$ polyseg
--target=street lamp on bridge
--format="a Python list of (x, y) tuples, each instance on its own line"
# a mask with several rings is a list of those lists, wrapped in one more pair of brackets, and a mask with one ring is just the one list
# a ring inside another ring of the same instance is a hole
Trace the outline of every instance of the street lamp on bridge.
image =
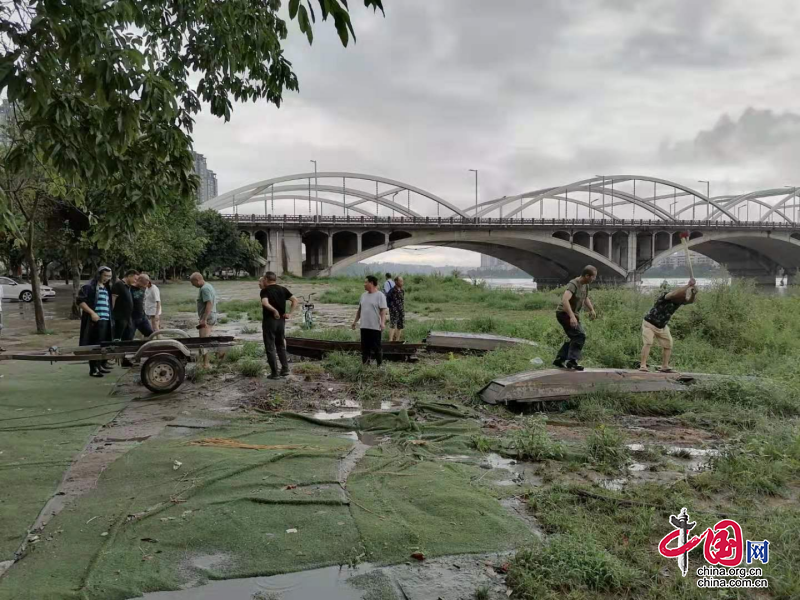
[(478, 216), (478, 170), (474, 169), (469, 169), (470, 172), (474, 172), (475, 174), (475, 210), (476, 208), (475, 217), (477, 220)]

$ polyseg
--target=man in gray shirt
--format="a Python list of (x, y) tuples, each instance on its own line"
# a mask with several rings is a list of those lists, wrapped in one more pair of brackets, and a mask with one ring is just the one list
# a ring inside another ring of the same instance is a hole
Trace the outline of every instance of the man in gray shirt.
[(361, 320), (361, 336), (362, 364), (368, 364), (373, 354), (375, 356), (377, 365), (381, 367), (382, 359), (381, 334), (385, 326), (385, 322), (388, 309), (385, 295), (379, 292), (377, 278), (373, 276), (367, 276), (364, 283), (365, 293), (360, 297), (359, 307), (352, 325), (353, 330)]

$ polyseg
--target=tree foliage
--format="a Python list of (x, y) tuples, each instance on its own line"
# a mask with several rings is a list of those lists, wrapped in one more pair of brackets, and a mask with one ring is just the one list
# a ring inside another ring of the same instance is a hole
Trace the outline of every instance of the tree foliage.
[(254, 261), (261, 253), (261, 245), (240, 234), (235, 224), (225, 219), (218, 212), (211, 210), (207, 210), (199, 213), (198, 222), (207, 240), (207, 245), (197, 258), (196, 263), (199, 270), (205, 272), (216, 270), (222, 268), (247, 269), (251, 267)]
[[(190, 133), (203, 101), (214, 115), (229, 120), (233, 101), (265, 100), (279, 106), (285, 89), (298, 90), (298, 81), (281, 47), (288, 34), (287, 23), (279, 17), (280, 0), (75, 0), (57, 2), (50, 0), (10, 0), (0, 5), (0, 40), (5, 46), (0, 58), (0, 92), (6, 90), (9, 101), (24, 113), (23, 132), (29, 135), (35, 149), (66, 178), (93, 181), (113, 195), (116, 210), (109, 225), (133, 221), (176, 194), (189, 197), (196, 182), (191, 175)], [(317, 0), (324, 21), (331, 16), (345, 46), (353, 32), (345, 0)], [(298, 18), (301, 30), (312, 40), (311, 24), (316, 18), (310, 1), (289, 0), (290, 16)], [(28, 166), (31, 161), (30, 148), (17, 147), (8, 158), (12, 164)], [(382, 10), (382, 0), (364, 0), (365, 6)], [(100, 240), (109, 242), (100, 230)]]

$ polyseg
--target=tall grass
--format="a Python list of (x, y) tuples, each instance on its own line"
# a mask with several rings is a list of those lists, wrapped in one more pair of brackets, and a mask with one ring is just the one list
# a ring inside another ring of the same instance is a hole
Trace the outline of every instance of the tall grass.
[[(557, 302), (557, 296), (551, 293), (520, 293), (504, 290), (493, 290), (482, 284), (473, 285), (458, 277), (437, 275), (410, 275), (405, 278), (405, 298), (407, 310), (414, 312), (430, 305), (472, 304), (495, 310), (522, 311), (534, 311), (550, 308), (555, 309)], [(319, 298), (320, 303), (356, 304), (363, 292), (363, 279), (350, 278), (333, 281), (334, 287), (324, 292)]]

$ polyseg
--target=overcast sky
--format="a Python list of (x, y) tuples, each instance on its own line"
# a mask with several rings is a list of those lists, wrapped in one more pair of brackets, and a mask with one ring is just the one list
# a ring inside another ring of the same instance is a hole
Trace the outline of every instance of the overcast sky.
[[(356, 0), (350, 1), (358, 42), (342, 49), (331, 23), (317, 24), (313, 47), (293, 27), (286, 48), (300, 81), (300, 92), (287, 94), (280, 110), (265, 103), (237, 105), (228, 124), (205, 113), (198, 118), (194, 144), (218, 175), (220, 193), (261, 179), (313, 170), (310, 159), (317, 159), (320, 169), (369, 173), (416, 184), (464, 208), (475, 201), (472, 169), (480, 169), (480, 199), (486, 200), (612, 172), (654, 175), (702, 188), (697, 179), (711, 179), (713, 195), (800, 184), (800, 3), (795, 0), (466, 0), (385, 0), (386, 16), (375, 15)], [(436, 249), (422, 252), (396, 251), (375, 259), (402, 262), (475, 265), (478, 255), (456, 250)], [(418, 209), (435, 215), (434, 207)]]

